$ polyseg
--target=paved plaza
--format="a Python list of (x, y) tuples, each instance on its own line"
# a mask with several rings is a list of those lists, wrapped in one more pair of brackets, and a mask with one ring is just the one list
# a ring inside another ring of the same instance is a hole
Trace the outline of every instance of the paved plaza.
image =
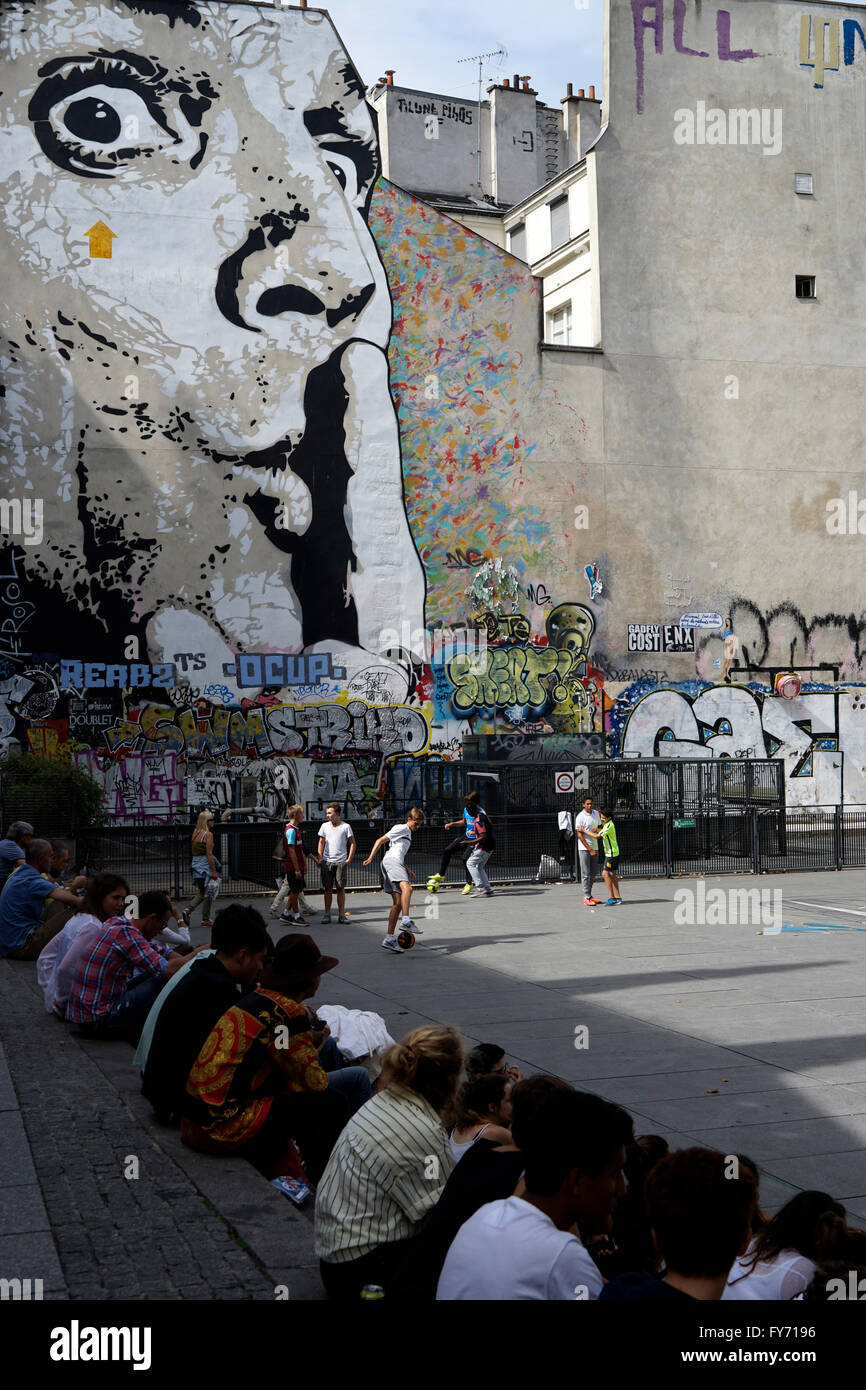
[[(762, 1169), (762, 1204), (774, 1211), (800, 1188), (821, 1188), (844, 1202), (853, 1220), (866, 1221), (866, 871), (799, 875), (627, 881), (623, 907), (586, 909), (574, 885), (504, 887), (490, 900), (467, 899), (451, 888), (432, 900), (420, 888), (414, 914), (425, 930), (413, 950), (398, 958), (381, 950), (385, 895), (351, 895), (352, 924), (309, 927), (323, 951), (339, 956), (340, 966), (324, 979), (317, 1001), (379, 1012), (395, 1037), (431, 1020), (456, 1024), (469, 1041), (496, 1041), (527, 1074), (544, 1069), (626, 1106), (639, 1133), (662, 1133), (674, 1147), (699, 1144), (752, 1156)], [(0, 1217), (0, 1277), (43, 1278), (45, 1298), (323, 1298), (313, 1253), (311, 1212), (299, 1211), (242, 1161), (212, 1159), (183, 1148), (176, 1131), (157, 1127), (140, 1095), (128, 1045), (77, 1039), (44, 1013), (33, 966), (0, 961), (0, 1157), (7, 1180)]]

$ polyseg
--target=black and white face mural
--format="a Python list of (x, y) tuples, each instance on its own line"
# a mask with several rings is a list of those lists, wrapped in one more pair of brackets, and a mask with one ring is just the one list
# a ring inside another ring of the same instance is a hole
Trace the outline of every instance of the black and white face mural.
[(142, 661), (173, 662), (177, 653), (205, 653), (209, 678), (224, 680), (223, 666), (241, 652), (327, 652), (348, 674), (369, 666), (397, 612), (410, 632), (423, 630), (424, 578), (404, 508), (398, 430), (388, 382), (389, 292), (366, 216), (378, 166), (375, 130), (362, 85), (328, 18), (319, 12), (207, 0), (192, 4), (123, 0), (7, 0), (0, 11), (0, 206), (6, 263), (20, 268), (0, 285), (5, 496), (42, 500), (42, 537), (16, 541), (11, 557), (27, 597), (23, 641), (28, 653), (121, 662), (128, 635), (138, 636)]

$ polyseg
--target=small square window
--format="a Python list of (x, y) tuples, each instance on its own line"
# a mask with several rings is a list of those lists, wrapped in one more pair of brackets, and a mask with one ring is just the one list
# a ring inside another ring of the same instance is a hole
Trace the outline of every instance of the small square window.
[(795, 277), (795, 289), (796, 297), (803, 300), (816, 298), (815, 277), (799, 275)]
[(813, 176), (808, 173), (795, 173), (794, 180), (795, 193), (802, 195), (813, 195)]

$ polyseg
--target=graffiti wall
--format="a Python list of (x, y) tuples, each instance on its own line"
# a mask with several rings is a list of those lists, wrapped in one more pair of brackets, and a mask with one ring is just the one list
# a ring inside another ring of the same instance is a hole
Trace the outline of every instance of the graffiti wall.
[(537, 351), (538, 289), (525, 266), (379, 178), (378, 148), (363, 85), (327, 16), (214, 1), (180, 4), (106, 0), (80, 8), (59, 0), (14, 0), (1, 8), (4, 268), (2, 283), (5, 484), (0, 575), (0, 750), (69, 757), (103, 784), (108, 815), (167, 819), (194, 806), (254, 805), (276, 813), (296, 798), (315, 810), (336, 796), (355, 814), (374, 814), (391, 768), (459, 754), (466, 733), (600, 731), (602, 676), (591, 663), (592, 612), (570, 601), (571, 542), (551, 544), (551, 516), (579, 485), (584, 420), (542, 383)]
[[(267, 5), (147, 0), (9, 0), (0, 7), (0, 286), (3, 491), (0, 501), (0, 753), (68, 758), (101, 782), (111, 818), (169, 820), (201, 807), (246, 807), (276, 815), (297, 799), (313, 818), (334, 798), (353, 816), (376, 818), (389, 784), (401, 800), (420, 796), (425, 762), (471, 756), (556, 763), (608, 755), (784, 758), (792, 803), (866, 802), (863, 618), (848, 592), (859, 513), (832, 537), (820, 497), (818, 538), (801, 497), (803, 462), (780, 472), (763, 416), (789, 419), (751, 346), (754, 404), (714, 339), (705, 369), (692, 361), (697, 304), (709, 275), (666, 239), (647, 240), (642, 179), (681, 71), (702, 71), (743, 88), (771, 63), (823, 77), (836, 30), (786, 18), (784, 57), (766, 50), (754, 7), (635, 4), (610, 9), (616, 145), (598, 143), (598, 223), (608, 248), (600, 269), (605, 354), (564, 357), (540, 348), (540, 286), (524, 264), (380, 177), (376, 131), (363, 84), (326, 13)], [(798, 565), (767, 547), (767, 498), (783, 509), (798, 540)], [(851, 383), (807, 436), (836, 457), (829, 431), (861, 395)], [(789, 667), (803, 673), (794, 701), (776, 694), (773, 673)], [(857, 70), (859, 34), (842, 21), (842, 68)], [(691, 275), (688, 313), (669, 290)], [(714, 308), (701, 323), (737, 326)], [(633, 277), (620, 270), (652, 243)], [(797, 389), (796, 400), (823, 400), (822, 389)]]

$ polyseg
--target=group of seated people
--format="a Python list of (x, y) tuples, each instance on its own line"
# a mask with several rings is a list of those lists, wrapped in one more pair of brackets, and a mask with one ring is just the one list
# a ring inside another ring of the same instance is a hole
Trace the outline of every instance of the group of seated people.
[[(144, 1092), (160, 1122), (179, 1124), (183, 1142), (204, 1153), (241, 1155), (272, 1181), (299, 1176), (315, 1190), (315, 1238), (322, 1279), (330, 1299), (343, 1302), (373, 1295), (399, 1300), (682, 1300), (830, 1299), (841, 1280), (866, 1277), (866, 1233), (848, 1226), (844, 1208), (823, 1191), (800, 1192), (772, 1218), (759, 1209), (757, 1168), (748, 1158), (696, 1147), (672, 1152), (658, 1135), (634, 1136), (632, 1118), (619, 1106), (545, 1073), (523, 1078), (497, 1045), (481, 1043), (467, 1054), (458, 1031), (442, 1024), (417, 1028), (382, 1054), (379, 1079), (345, 1059), (310, 1005), (324, 975), (340, 962), (322, 954), (310, 936), (294, 932), (273, 944), (260, 912), (234, 903), (215, 916), (210, 945), (194, 949), (183, 941), (183, 919), (164, 892), (142, 893), (134, 918), (123, 913), (129, 887), (119, 875), (105, 873), (56, 895), (64, 864), (32, 831), (0, 897), (0, 938), (5, 956), (36, 961), (47, 1009), (89, 1037), (132, 1042)], [(24, 934), (27, 906), (50, 900), (72, 911), (49, 933), (43, 920)]]

